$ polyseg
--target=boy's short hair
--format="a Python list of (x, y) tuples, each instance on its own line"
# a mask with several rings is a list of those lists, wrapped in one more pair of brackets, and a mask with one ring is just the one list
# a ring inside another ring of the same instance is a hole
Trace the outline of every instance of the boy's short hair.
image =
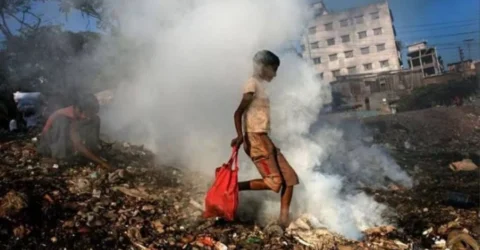
[(256, 64), (260, 64), (266, 66), (277, 66), (277, 68), (280, 64), (280, 60), (279, 57), (272, 52), (267, 50), (262, 50), (258, 52), (257, 52), (254, 57), (253, 60)]
[(86, 94), (79, 96), (79, 97), (76, 102), (75, 106), (81, 111), (98, 111), (99, 109), (99, 103), (97, 98), (92, 94)]

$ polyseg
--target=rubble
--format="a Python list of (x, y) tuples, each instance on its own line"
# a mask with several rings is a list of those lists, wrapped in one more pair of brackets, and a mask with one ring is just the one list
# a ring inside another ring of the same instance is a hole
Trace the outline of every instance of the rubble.
[(475, 239), (474, 239), (468, 234), (462, 231), (458, 230), (453, 230), (455, 231), (450, 232), (448, 236), (447, 244), (447, 248), (456, 250), (457, 249), (468, 249), (479, 250), (479, 245)]
[[(33, 150), (32, 137), (23, 137), (0, 145), (0, 178), (0, 249), (30, 249), (40, 245), (50, 248), (61, 249), (228, 249), (409, 249), (419, 246), (430, 249), (443, 249), (459, 241), (473, 244), (467, 236), (474, 238), (480, 236), (475, 227), (478, 223), (478, 211), (471, 207), (458, 209), (455, 205), (468, 196), (467, 201), (475, 205), (476, 186), (472, 185), (475, 176), (465, 172), (452, 173), (444, 167), (452, 160), (439, 158), (417, 158), (399, 153), (394, 156), (416, 177), (418, 184), (412, 189), (408, 189), (392, 183), (387, 189), (371, 190), (373, 197), (395, 209), (395, 217), (391, 218), (395, 225), (387, 225), (366, 229), (363, 238), (358, 240), (348, 239), (328, 229), (313, 215), (305, 214), (295, 219), (286, 230), (274, 223), (262, 228), (253, 221), (226, 223), (220, 220), (202, 218), (204, 194), (208, 186), (198, 182), (199, 174), (167, 166), (159, 166), (153, 153), (140, 146), (122, 142), (102, 143), (102, 156), (116, 169), (109, 171), (101, 169), (80, 159), (55, 163), (41, 157)], [(453, 230), (460, 230), (461, 236), (448, 238)], [(440, 172), (440, 167), (449, 174), (424, 174)], [(53, 164), (58, 164), (59, 168), (52, 168)], [(421, 234), (428, 229), (428, 234)], [(448, 193), (456, 190), (456, 194)]]
[(9, 191), (0, 201), (0, 217), (8, 218), (16, 215), (23, 209), (27, 207), (26, 197), (25, 194), (19, 193), (15, 191)]
[(449, 168), (453, 171), (474, 171), (478, 169), (478, 166), (474, 163), (473, 163), (471, 159), (464, 159), (464, 160), (451, 163), (449, 166)]

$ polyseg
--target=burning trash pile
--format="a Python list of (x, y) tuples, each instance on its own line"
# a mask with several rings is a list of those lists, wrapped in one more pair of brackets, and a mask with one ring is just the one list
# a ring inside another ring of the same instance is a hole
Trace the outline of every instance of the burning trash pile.
[[(317, 226), (318, 220), (312, 216), (304, 215), (297, 219), (285, 230), (273, 224), (265, 227), (261, 227), (252, 222), (237, 222), (229, 223), (216, 219), (202, 219), (203, 199), (207, 187), (192, 180), (192, 176), (198, 177), (198, 173), (188, 173), (177, 168), (155, 165), (155, 155), (140, 146), (134, 146), (127, 143), (102, 143), (103, 155), (116, 169), (111, 171), (107, 171), (80, 160), (67, 162), (55, 162), (38, 156), (34, 148), (34, 139), (19, 139), (1, 144), (0, 183), (0, 248), (5, 249), (149, 249), (412, 249), (412, 240), (402, 232), (390, 226), (369, 229), (365, 231), (365, 238), (361, 242), (346, 239), (339, 235)], [(467, 233), (456, 230), (456, 235), (447, 236), (454, 239), (456, 244), (466, 241), (479, 248)], [(437, 240), (439, 246), (447, 247), (447, 241)], [(459, 225), (444, 225), (443, 231)]]

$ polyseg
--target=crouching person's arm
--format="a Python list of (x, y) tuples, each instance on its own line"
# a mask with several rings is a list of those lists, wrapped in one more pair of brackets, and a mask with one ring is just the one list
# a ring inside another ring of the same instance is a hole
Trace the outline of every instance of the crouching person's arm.
[(105, 168), (110, 168), (110, 165), (96, 155), (83, 144), (81, 140), (80, 136), (78, 132), (78, 126), (77, 122), (73, 122), (71, 126), (70, 133), (70, 135), (74, 148), (79, 152), (85, 157), (94, 162)]

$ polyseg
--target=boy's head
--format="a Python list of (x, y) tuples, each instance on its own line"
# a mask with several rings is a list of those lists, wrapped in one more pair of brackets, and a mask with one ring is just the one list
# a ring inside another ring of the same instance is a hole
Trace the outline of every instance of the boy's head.
[(254, 63), (254, 67), (255, 73), (259, 76), (264, 80), (269, 82), (276, 76), (276, 72), (280, 64), (280, 58), (270, 51), (266, 50), (263, 50), (256, 53), (253, 59)]
[(97, 98), (92, 94), (82, 96), (78, 101), (77, 100), (76, 107), (83, 117), (89, 119), (87, 118), (92, 118), (98, 114), (99, 110), (99, 103)]

